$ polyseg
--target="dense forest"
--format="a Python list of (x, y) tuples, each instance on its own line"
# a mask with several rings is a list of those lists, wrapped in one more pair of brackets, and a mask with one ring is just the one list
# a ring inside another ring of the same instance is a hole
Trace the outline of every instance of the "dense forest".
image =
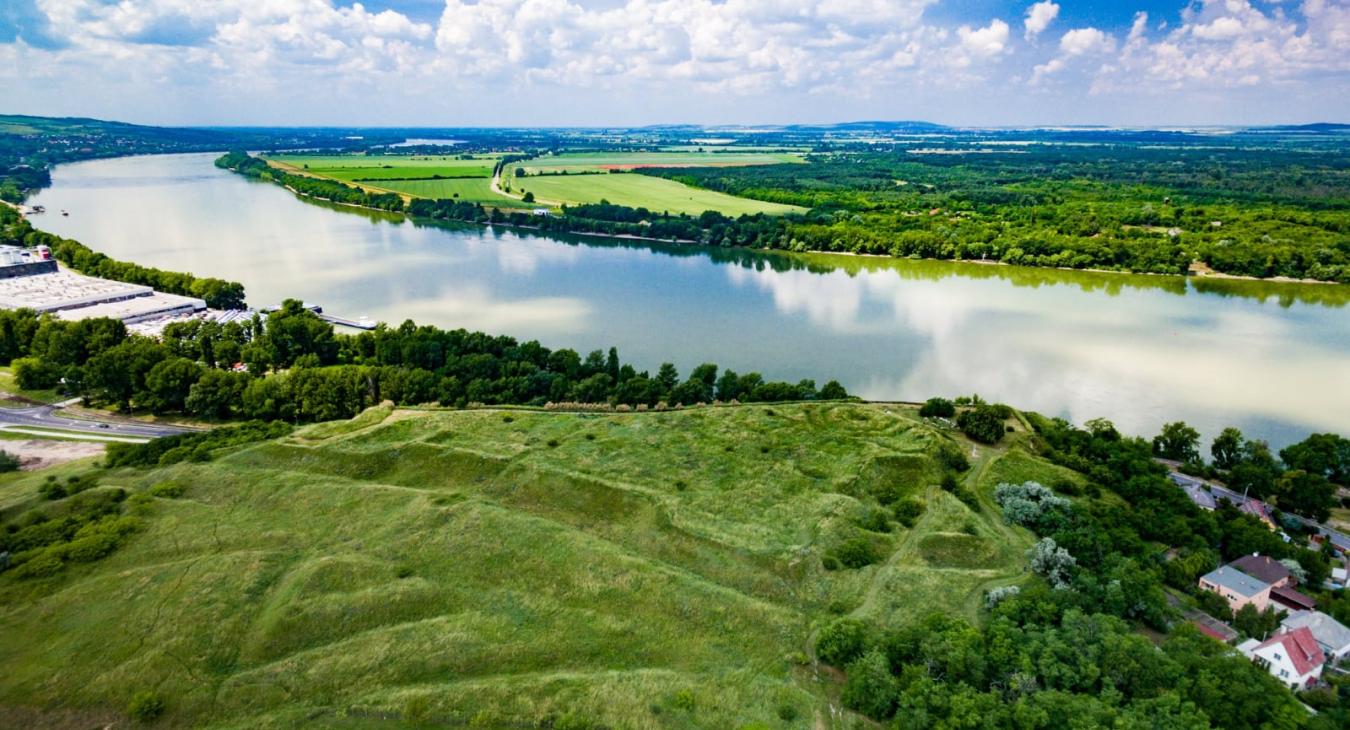
[[(1182, 149), (1129, 146), (1025, 146), (1018, 148), (953, 147), (932, 150), (907, 147), (811, 155), (809, 165), (640, 170), (699, 187), (812, 209), (803, 220), (785, 221), (778, 247), (931, 258), (996, 260), (1014, 264), (1184, 274), (1192, 261), (1201, 261), (1220, 272), (1257, 277), (1280, 276), (1350, 282), (1350, 152), (1288, 148)], [(737, 245), (734, 232), (723, 244)]]

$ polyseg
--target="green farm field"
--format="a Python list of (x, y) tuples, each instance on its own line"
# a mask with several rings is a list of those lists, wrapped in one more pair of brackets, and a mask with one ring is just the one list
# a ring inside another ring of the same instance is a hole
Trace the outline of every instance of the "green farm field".
[(483, 178), (428, 180), (411, 180), (381, 181), (362, 184), (376, 189), (402, 193), (416, 197), (435, 199), (454, 199), (502, 208), (515, 208), (530, 209), (538, 206), (517, 199), (497, 194), (491, 190), (490, 178)]
[(644, 207), (654, 212), (697, 215), (710, 209), (731, 216), (760, 213), (777, 214), (804, 212), (803, 208), (733, 196), (713, 191), (690, 187), (676, 181), (634, 173), (597, 173), (593, 174), (541, 175), (514, 178), (509, 181), (511, 192), (532, 192), (538, 201), (552, 205), (608, 202), (636, 208)]
[[(0, 722), (41, 726), (69, 720), (128, 726), (125, 711), (133, 694), (153, 691), (165, 704), (164, 727), (381, 727), (846, 728), (860, 721), (838, 707), (836, 678), (812, 661), (813, 633), (839, 616), (853, 615), (886, 627), (905, 626), (934, 610), (976, 618), (986, 588), (1022, 581), (1030, 534), (1004, 525), (990, 499), (1000, 461), (1013, 458), (1017, 475), (1052, 477), (1055, 468), (1023, 453), (1014, 434), (1003, 448), (980, 447), (892, 405), (816, 403), (691, 409), (671, 412), (584, 414), (498, 409), (455, 411), (372, 408), (351, 421), (317, 424), (283, 439), (217, 452), (212, 461), (148, 469), (99, 470), (87, 461), (52, 468), (54, 477), (93, 473), (99, 484), (90, 492), (49, 502), (37, 496), (44, 472), (0, 475), (0, 519), (37, 508), (59, 515), (82, 496), (120, 488), (135, 495), (169, 483), (184, 488), (177, 498), (131, 496), (127, 507), (145, 526), (111, 555), (40, 579), (0, 578)], [(973, 462), (961, 478), (979, 497), (975, 511), (936, 486), (943, 472), (933, 453), (959, 447)], [(915, 498), (927, 506), (911, 528), (874, 520), (879, 498)], [(861, 568), (826, 569), (827, 557), (846, 541), (870, 543), (877, 560)]]
[(479, 156), (466, 160), (450, 156), (335, 155), (319, 156), (291, 155), (267, 156), (272, 161), (299, 171), (349, 182), (376, 181), (398, 179), (427, 179), (436, 177), (455, 178), (490, 177), (497, 160), (496, 156)]
[(798, 154), (777, 152), (771, 153), (748, 151), (718, 152), (671, 151), (667, 152), (574, 152), (545, 156), (518, 163), (528, 174), (566, 172), (570, 173), (617, 169), (630, 169), (642, 167), (703, 167), (771, 165), (801, 163), (805, 160)]

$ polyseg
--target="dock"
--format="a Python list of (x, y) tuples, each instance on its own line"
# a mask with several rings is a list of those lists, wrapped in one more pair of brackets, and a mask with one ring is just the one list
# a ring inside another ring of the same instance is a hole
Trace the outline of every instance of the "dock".
[[(378, 324), (364, 317), (354, 320), (330, 314), (324, 312), (322, 306), (305, 302), (303, 308), (313, 313), (320, 319), (335, 325), (366, 331), (374, 330)], [(266, 314), (282, 309), (278, 304), (261, 308), (261, 312)]]
[(319, 318), (332, 324), (362, 330), (374, 330), (377, 324), (367, 319), (355, 320), (348, 319), (320, 312), (316, 314)]

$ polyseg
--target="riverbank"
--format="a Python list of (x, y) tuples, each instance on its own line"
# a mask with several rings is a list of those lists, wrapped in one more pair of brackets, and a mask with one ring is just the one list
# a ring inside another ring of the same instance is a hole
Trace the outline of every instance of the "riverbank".
[[(1172, 273), (1096, 268), (1078, 268), (1058, 266), (1029, 266), (985, 259), (953, 259), (897, 257), (885, 254), (874, 254), (818, 249), (796, 250), (734, 246), (748, 250), (794, 254), (834, 255), (889, 260), (921, 260), (992, 266), (1004, 266), (1029, 269), (1172, 277), (1183, 279), (1196, 278), (1288, 284), (1312, 284), (1342, 286), (1339, 282), (1305, 278), (1277, 277), (1257, 277), (1217, 272), (1202, 261), (1192, 262), (1186, 273)], [(505, 227), (510, 229), (593, 237), (607, 239), (674, 245), (706, 246), (710, 248), (723, 248), (692, 239), (670, 238), (659, 238), (634, 234), (621, 234), (580, 231), (550, 231), (541, 226), (524, 225), (502, 221), (482, 221), (454, 219), (453, 222)], [(297, 196), (342, 206), (386, 213), (393, 211), (352, 203), (341, 202), (304, 193), (280, 181), (275, 181)], [(326, 179), (268, 159), (267, 164), (287, 173), (322, 180)], [(369, 192), (390, 193), (398, 194), (409, 204), (413, 196), (355, 183), (358, 189)], [(482, 204), (484, 210), (507, 213), (520, 211), (514, 209)], [(403, 212), (410, 220), (428, 222), (443, 222), (445, 220), (418, 216)]]

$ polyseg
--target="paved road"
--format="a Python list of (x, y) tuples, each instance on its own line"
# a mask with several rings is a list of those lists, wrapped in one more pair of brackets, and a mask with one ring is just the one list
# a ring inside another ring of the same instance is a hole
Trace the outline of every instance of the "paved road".
[[(1225, 499), (1237, 506), (1243, 505), (1245, 499), (1243, 495), (1214, 482), (1183, 474), (1177, 471), (1171, 471), (1169, 475), (1173, 482), (1179, 485), (1190, 485), (1207, 489), (1217, 499)], [(1325, 536), (1342, 551), (1350, 552), (1350, 536), (1314, 521), (1286, 511), (1285, 515), (1297, 520), (1304, 525), (1315, 530)], [(1253, 498), (1248, 501), (1260, 502)]]
[(131, 423), (116, 421), (97, 421), (71, 418), (60, 415), (58, 407), (49, 405), (24, 408), (0, 408), (0, 424), (17, 426), (56, 429), (109, 436), (119, 436), (149, 438), (154, 438), (189, 432), (191, 429), (162, 425)]

